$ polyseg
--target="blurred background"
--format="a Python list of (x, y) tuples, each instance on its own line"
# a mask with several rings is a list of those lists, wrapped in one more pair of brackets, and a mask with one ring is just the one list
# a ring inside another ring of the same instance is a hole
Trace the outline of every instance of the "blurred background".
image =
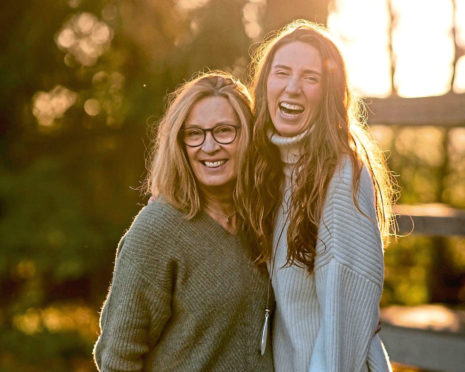
[[(345, 55), (351, 84), (367, 101), (371, 132), (385, 152), (401, 188), (400, 204), (406, 205), (409, 216), (408, 205), (420, 205), (415, 212), (420, 218), (427, 212), (448, 217), (459, 227), (451, 233), (443, 231), (404, 234), (386, 250), (386, 279), (382, 304), (387, 331), (390, 323), (415, 323), (417, 328), (463, 332), (465, 289), (465, 240), (463, 236), (463, 211), (465, 204), (465, 0), (233, 0), (40, 0), (3, 1), (0, 5), (0, 73), (0, 371), (95, 371), (90, 351), (98, 335), (98, 314), (111, 280), (116, 244), (147, 199), (140, 191), (149, 143), (149, 128), (163, 115), (166, 94), (198, 70), (220, 68), (231, 72), (246, 81), (251, 51), (266, 34), (299, 17), (328, 25)], [(419, 121), (403, 102), (412, 102), (426, 108), (436, 107), (454, 119)], [(391, 103), (396, 102), (397, 119), (390, 122)], [(419, 370), (398, 364), (397, 370)], [(401, 318), (400, 311), (417, 314)]]

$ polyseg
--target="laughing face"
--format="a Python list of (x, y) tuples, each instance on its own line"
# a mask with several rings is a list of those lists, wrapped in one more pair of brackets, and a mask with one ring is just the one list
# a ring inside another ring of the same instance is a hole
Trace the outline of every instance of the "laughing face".
[(323, 97), (322, 84), (322, 64), (321, 57), (317, 49), (310, 44), (299, 41), (294, 41), (280, 47), (275, 53), (267, 80), (267, 100), (269, 113), (275, 129), (280, 135), (289, 137), (297, 135), (308, 129), (318, 110)]
[[(211, 131), (206, 132), (206, 136), (204, 141), (201, 145), (194, 147), (185, 146), (186, 151), (189, 162), (195, 177), (200, 187), (212, 191), (216, 188), (229, 189), (234, 186), (237, 173), (236, 167), (239, 130), (234, 141), (228, 144), (221, 144), (215, 141)], [(195, 103), (189, 113), (184, 125), (184, 130), (198, 128), (207, 130), (215, 127), (219, 125), (224, 124), (240, 127), (240, 122), (234, 110), (229, 102), (226, 98), (219, 96), (210, 96), (202, 99)], [(231, 191), (228, 191), (230, 196)]]

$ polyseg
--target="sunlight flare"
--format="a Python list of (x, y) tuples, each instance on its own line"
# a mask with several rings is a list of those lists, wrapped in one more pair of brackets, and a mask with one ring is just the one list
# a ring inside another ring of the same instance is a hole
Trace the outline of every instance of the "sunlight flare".
[[(441, 95), (450, 91), (454, 56), (454, 44), (452, 34), (454, 17), (451, 1), (433, 0), (426, 2), (419, 0), (402, 1), (392, 0), (393, 16), (393, 29), (392, 40), (395, 68), (394, 84), (399, 96), (408, 97)], [(383, 97), (391, 93), (390, 73), (391, 61), (389, 50), (389, 27), (391, 22), (388, 10), (388, 0), (375, 0), (368, 2), (361, 0), (337, 0), (335, 11), (329, 15), (328, 26), (339, 42), (347, 63), (348, 73), (353, 86), (360, 95)], [(461, 20), (465, 18), (465, 0), (457, 0), (456, 21), (457, 41), (460, 47), (465, 47), (465, 28)], [(465, 63), (462, 57), (456, 67), (456, 78), (453, 87), (456, 92), (465, 92)]]

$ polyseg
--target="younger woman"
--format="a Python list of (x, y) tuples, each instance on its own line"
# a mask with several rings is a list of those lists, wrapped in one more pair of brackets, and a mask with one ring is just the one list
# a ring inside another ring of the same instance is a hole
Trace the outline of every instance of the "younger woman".
[(390, 367), (379, 336), (375, 334), (379, 319), (378, 308), (383, 286), (383, 250), (382, 237), (388, 235), (391, 215), (392, 187), (384, 160), (370, 140), (360, 120), (360, 113), (348, 87), (344, 64), (341, 54), (326, 32), (308, 21), (297, 21), (284, 28), (278, 35), (263, 43), (254, 62), (253, 94), (256, 117), (253, 128), (253, 140), (248, 165), (248, 175), (255, 181), (247, 184), (249, 197), (245, 201), (252, 232), (260, 243), (263, 262), (267, 262), (276, 300), (276, 310), (273, 322), (273, 346), (274, 364), (277, 371), (333, 372), (389, 371)]

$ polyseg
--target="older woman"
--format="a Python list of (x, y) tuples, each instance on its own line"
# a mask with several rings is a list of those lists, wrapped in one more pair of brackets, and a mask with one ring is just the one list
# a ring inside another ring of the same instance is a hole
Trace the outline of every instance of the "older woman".
[(267, 269), (255, 265), (253, 253), (242, 238), (239, 218), (234, 209), (239, 191), (236, 185), (249, 141), (250, 101), (247, 90), (241, 83), (224, 73), (210, 73), (199, 77), (185, 84), (174, 93), (168, 109), (159, 126), (151, 170), (148, 179), (148, 186), (156, 200), (143, 208), (119, 243), (112, 284), (101, 315), (101, 333), (94, 350), (96, 363), (101, 371), (136, 371), (269, 371), (273, 370), (271, 352), (261, 356), (259, 350), (262, 312), (267, 296)]
[(262, 260), (267, 262), (276, 300), (276, 311), (273, 322), (273, 348), (274, 366), (277, 371), (309, 371), (313, 372), (340, 371), (389, 371), (390, 367), (380, 339), (376, 332), (379, 316), (379, 303), (383, 286), (383, 249), (382, 236), (388, 235), (391, 212), (392, 186), (385, 163), (360, 122), (358, 107), (348, 87), (343, 60), (339, 51), (326, 32), (310, 22), (302, 20), (290, 24), (274, 37), (263, 43), (255, 59), (253, 87), (256, 114), (248, 171), (256, 182), (247, 184), (249, 197), (245, 201), (252, 233), (260, 243)]

